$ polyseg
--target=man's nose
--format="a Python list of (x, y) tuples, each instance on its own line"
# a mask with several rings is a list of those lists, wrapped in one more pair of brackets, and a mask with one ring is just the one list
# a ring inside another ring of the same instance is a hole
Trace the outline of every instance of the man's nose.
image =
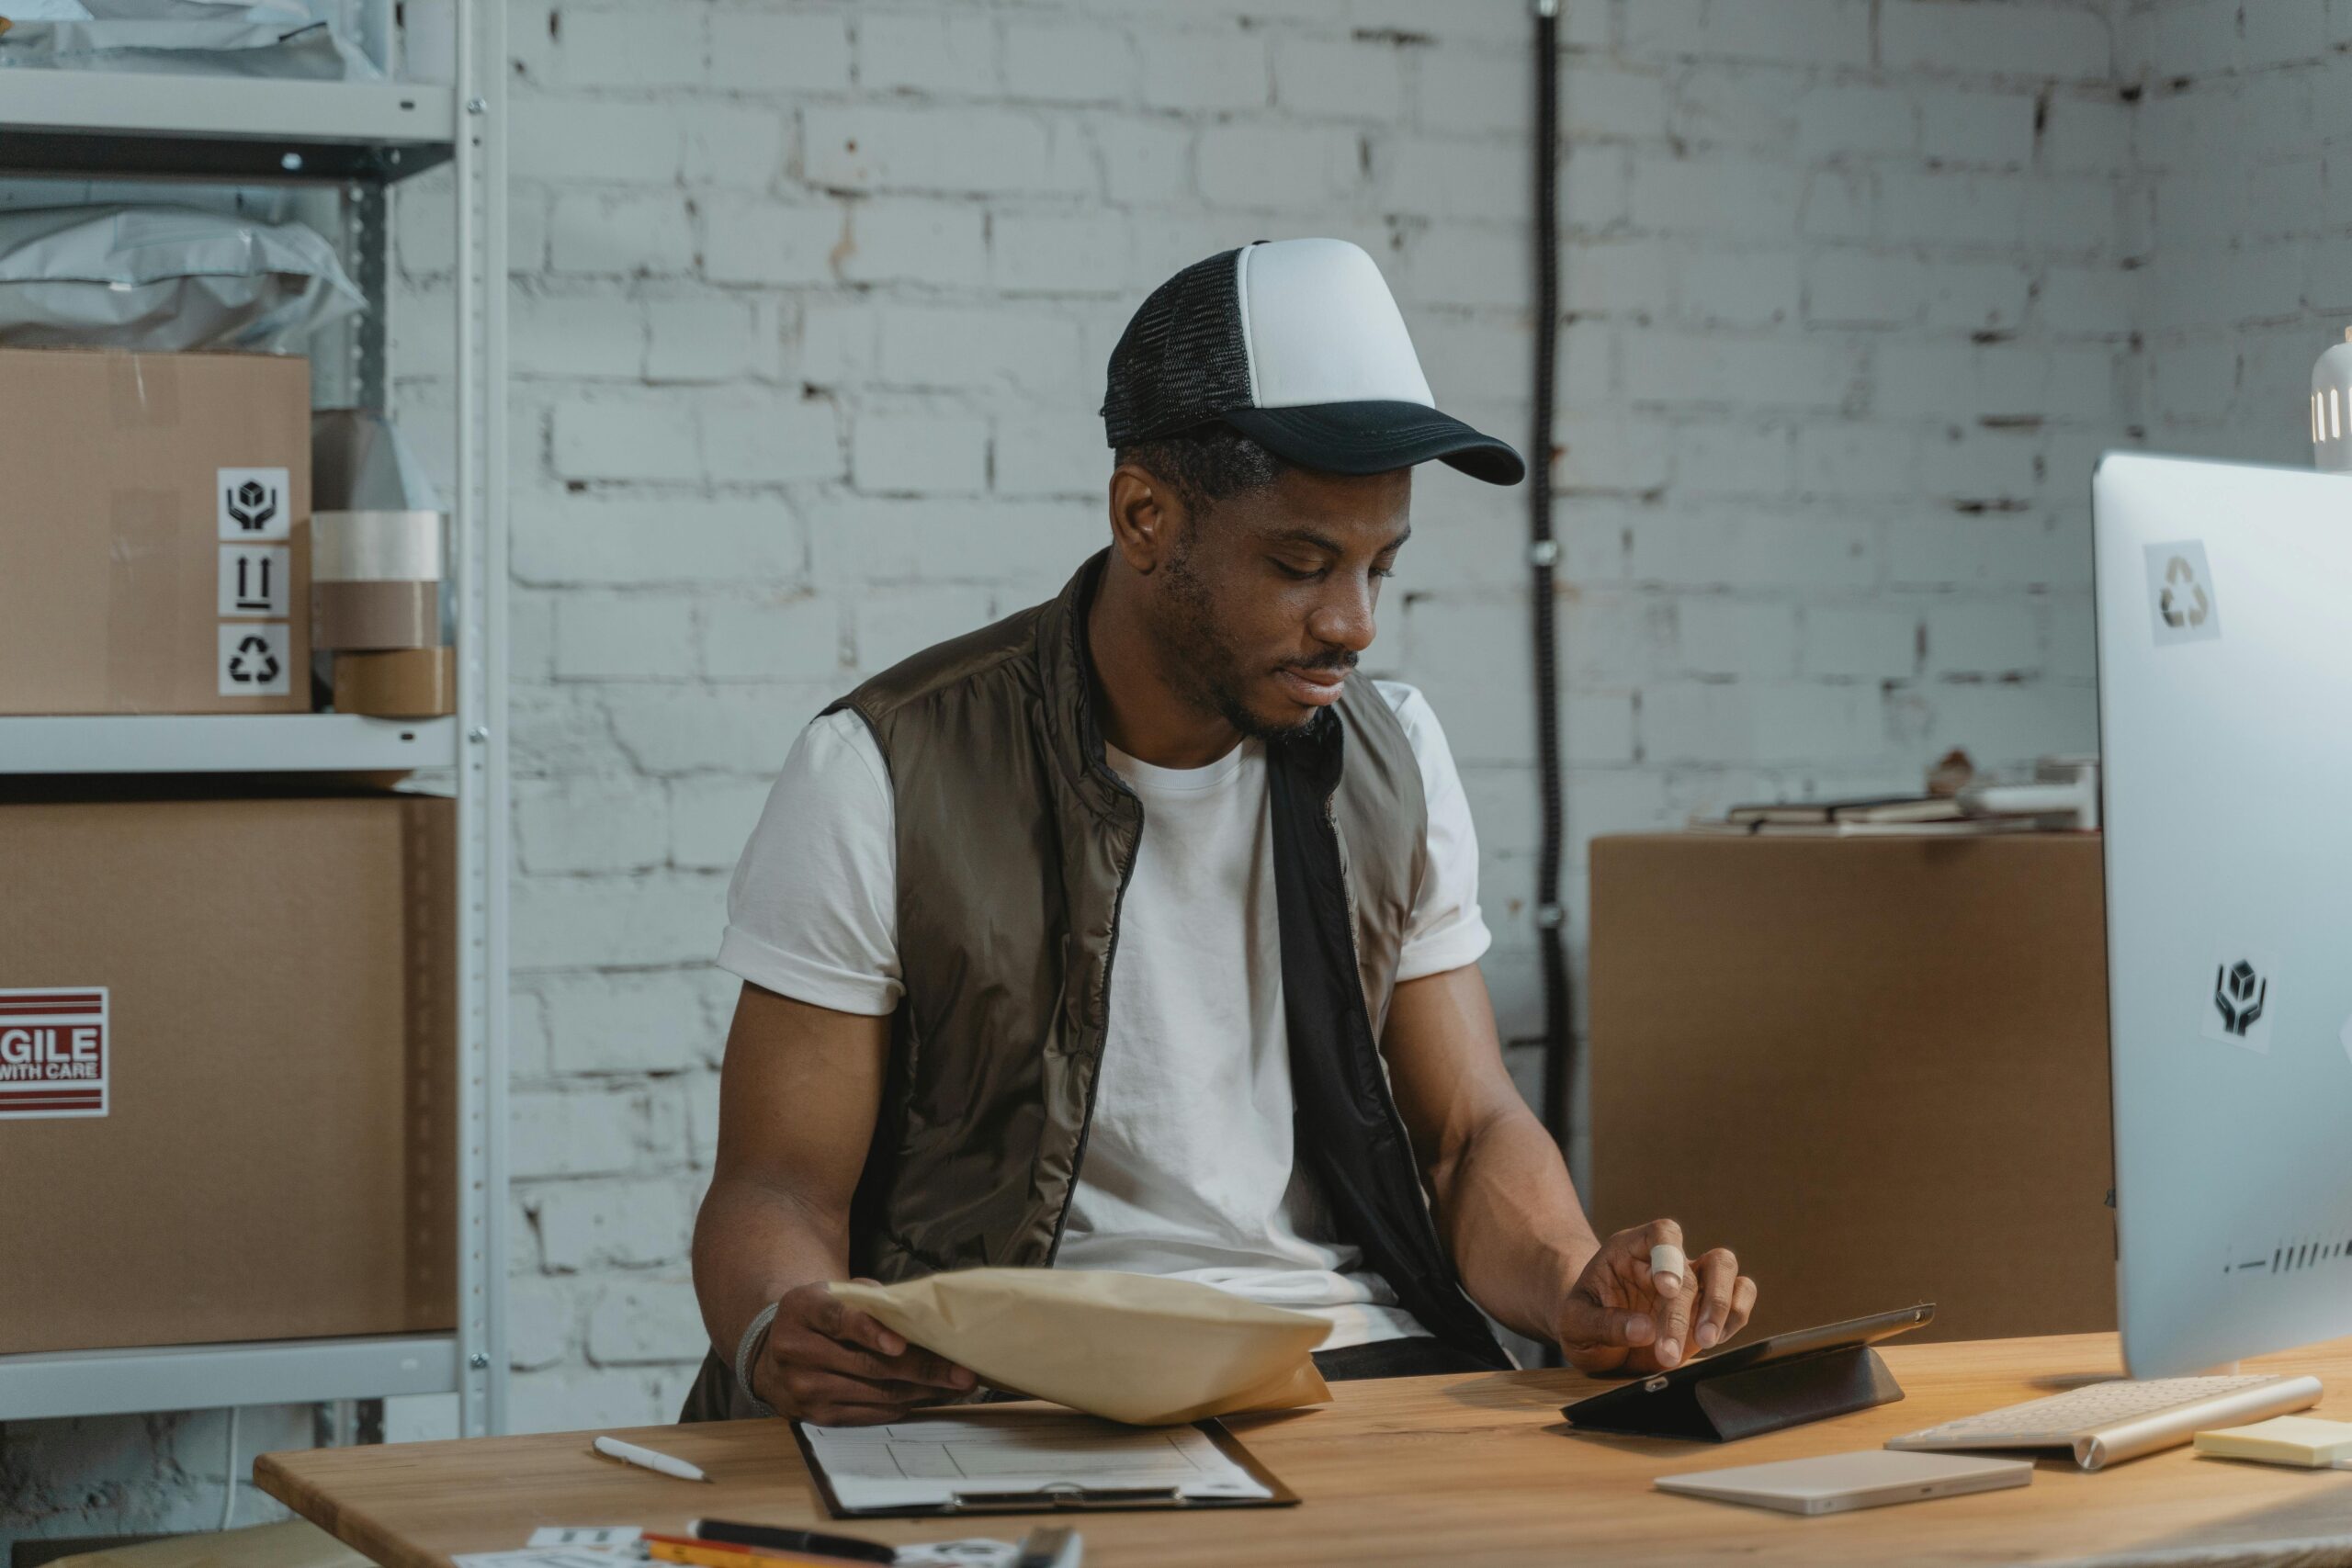
[(1372, 581), (1342, 583), (1311, 613), (1306, 629), (1319, 642), (1360, 654), (1375, 637), (1375, 589)]

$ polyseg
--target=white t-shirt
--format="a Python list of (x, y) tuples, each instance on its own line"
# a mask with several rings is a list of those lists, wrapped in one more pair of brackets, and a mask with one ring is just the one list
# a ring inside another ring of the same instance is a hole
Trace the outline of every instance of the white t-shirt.
[[(1253, 740), (1203, 769), (1160, 769), (1110, 750), (1106, 759), (1143, 803), (1145, 826), (1120, 917), (1119, 950), (1095, 1111), (1056, 1266), (1135, 1271), (1191, 1279), (1333, 1322), (1325, 1349), (1424, 1332), (1351, 1246), (1341, 1245), (1317, 1181), (1294, 1160), (1293, 1096), (1283, 1006), (1265, 757)], [(817, 719), (796, 743), (733, 877), (719, 964), (746, 980), (815, 1006), (872, 1016), (892, 1011), (902, 990), (897, 953), (894, 807), (886, 765), (865, 722), (847, 711)], [(1428, 806), (1429, 867), (1400, 955), (1399, 982), (1473, 964), (1491, 942), (1476, 902), (1476, 840), (1460, 781), (1435, 716), (1414, 688), (1384, 681), (1375, 685), (1402, 723), (1420, 767)]]

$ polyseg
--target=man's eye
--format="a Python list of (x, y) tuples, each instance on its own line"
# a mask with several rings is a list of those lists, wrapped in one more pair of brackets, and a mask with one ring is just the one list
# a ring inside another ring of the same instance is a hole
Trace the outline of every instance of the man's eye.
[(1277, 570), (1285, 577), (1293, 581), (1311, 581), (1322, 575), (1319, 568), (1303, 569), (1275, 558), (1272, 563)]

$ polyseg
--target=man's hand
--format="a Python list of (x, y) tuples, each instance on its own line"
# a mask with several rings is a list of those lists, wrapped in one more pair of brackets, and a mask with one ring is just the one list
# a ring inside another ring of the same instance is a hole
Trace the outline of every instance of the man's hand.
[(1689, 1355), (1713, 1348), (1747, 1324), (1758, 1294), (1755, 1281), (1739, 1274), (1735, 1255), (1721, 1247), (1692, 1258), (1677, 1289), (1652, 1280), (1648, 1261), (1652, 1248), (1661, 1245), (1682, 1246), (1682, 1231), (1674, 1220), (1660, 1220), (1611, 1235), (1589, 1261), (1558, 1308), (1556, 1337), (1567, 1363), (1589, 1374), (1623, 1371), (1643, 1374), (1676, 1367)]
[(797, 1287), (784, 1295), (750, 1375), (753, 1392), (783, 1415), (821, 1425), (867, 1425), (888, 1423), (920, 1406), (951, 1402), (971, 1392), (978, 1383), (973, 1372), (910, 1345), (875, 1319), (835, 1298), (822, 1281)]

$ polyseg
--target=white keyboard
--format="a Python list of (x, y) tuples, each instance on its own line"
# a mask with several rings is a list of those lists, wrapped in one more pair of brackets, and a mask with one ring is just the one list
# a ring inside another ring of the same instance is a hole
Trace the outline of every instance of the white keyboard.
[(2116, 1380), (1949, 1422), (1889, 1440), (1888, 1449), (1914, 1450), (2034, 1448), (2069, 1448), (2086, 1471), (2188, 1442), (2196, 1431), (2245, 1423), (2307, 1408), (2318, 1401), (2322, 1389), (2316, 1378), (2243, 1375), (2186, 1377), (2143, 1381)]

